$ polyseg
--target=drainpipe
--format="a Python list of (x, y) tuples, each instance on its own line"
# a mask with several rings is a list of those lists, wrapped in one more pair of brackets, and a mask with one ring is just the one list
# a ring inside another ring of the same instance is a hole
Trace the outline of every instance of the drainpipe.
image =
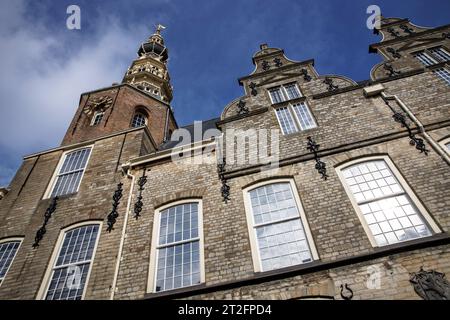
[(366, 97), (370, 97), (381, 93), (382, 98), (388, 100), (395, 100), (401, 108), (409, 117), (419, 129), (420, 133), (422, 134), (424, 138), (430, 145), (440, 156), (449, 166), (450, 164), (450, 158), (446, 151), (436, 142), (434, 140), (426, 131), (423, 125), (416, 117), (406, 104), (396, 95), (387, 95), (384, 91), (384, 87), (380, 84), (378, 84), (370, 87), (364, 88), (364, 93)]
[(124, 173), (126, 172), (127, 177), (131, 179), (131, 185), (127, 204), (127, 208), (125, 213), (124, 220), (119, 248), (116, 265), (114, 275), (111, 291), (110, 300), (113, 300), (115, 295), (118, 276), (120, 266), (122, 259), (122, 255), (124, 243), (126, 235), (126, 231), (131, 205), (133, 190), (135, 180), (135, 176), (130, 173), (131, 171), (130, 164), (128, 163), (121, 166)]

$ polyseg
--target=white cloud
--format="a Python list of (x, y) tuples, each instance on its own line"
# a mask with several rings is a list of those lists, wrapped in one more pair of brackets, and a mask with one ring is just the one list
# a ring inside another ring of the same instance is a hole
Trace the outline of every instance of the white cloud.
[[(55, 30), (39, 23), (38, 18), (31, 23), (26, 20), (26, 3), (21, 0), (1, 2), (0, 19), (0, 71), (0, 185), (7, 184), (20, 164), (22, 155), (59, 145), (78, 105), (80, 93), (108, 86), (115, 82), (120, 82), (128, 65), (134, 57), (138, 45), (149, 33), (149, 26), (133, 26), (125, 27), (113, 16), (101, 16), (95, 23), (95, 31), (89, 34), (82, 29), (78, 31), (65, 30), (65, 23), (61, 24), (61, 30)], [(77, 35), (69, 34), (77, 31)]]

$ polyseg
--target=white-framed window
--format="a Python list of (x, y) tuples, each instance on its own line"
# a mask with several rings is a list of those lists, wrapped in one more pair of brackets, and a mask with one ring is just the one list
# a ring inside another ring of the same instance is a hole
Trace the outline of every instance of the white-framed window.
[(433, 56), (436, 59), (440, 62), (450, 61), (450, 53), (447, 52), (444, 48), (440, 47), (436, 47), (428, 50)]
[(79, 300), (83, 299), (88, 282), (96, 250), (98, 244), (101, 227), (101, 223), (90, 221), (66, 228), (61, 233), (58, 239), (51, 261), (38, 294), (38, 299), (51, 300)]
[(293, 117), (288, 106), (285, 107), (277, 108), (276, 111), (277, 118), (280, 126), (284, 135), (285, 135), (297, 132), (298, 130)]
[(294, 82), (295, 83), (290, 83), (268, 89), (272, 104), (275, 104), (286, 101), (302, 97), (302, 95), (296, 83)]
[(160, 208), (156, 211), (154, 220), (152, 242), (148, 289), (149, 292), (159, 292), (197, 285), (205, 282), (204, 266), (203, 235), (202, 201), (198, 199), (189, 199), (187, 200), (179, 201)]
[(439, 142), (439, 143), (448, 154), (450, 154), (450, 137), (448, 137), (444, 139), (440, 141)]
[(354, 161), (336, 169), (369, 238), (373, 246), (379, 247), (429, 236), (440, 231), (438, 227), (415, 196), (390, 159), (386, 156), (378, 156)]
[(286, 106), (278, 108), (275, 110), (280, 127), (284, 135), (294, 133), (300, 130), (306, 130), (314, 128), (317, 126), (315, 121), (308, 106), (306, 102), (300, 102), (298, 103), (290, 104)]
[(51, 191), (46, 192), (46, 198), (50, 198), (78, 192), (79, 187), (92, 151), (92, 146), (89, 146), (74, 150), (65, 152), (56, 170), (56, 174), (52, 180), (51, 185)]
[(423, 52), (418, 52), (413, 54), (414, 57), (419, 60), (422, 64), (426, 66), (430, 66), (437, 63), (437, 61), (428, 54), (422, 51)]
[(10, 238), (8, 239), (4, 239), (0, 241), (0, 285), (1, 285), (14, 259), (21, 244), (22, 240), (21, 238)]
[(96, 111), (91, 121), (91, 126), (95, 126), (101, 123), (102, 119), (103, 119), (104, 113), (103, 111)]
[(314, 245), (313, 239), (293, 179), (278, 179), (257, 184), (243, 189), (243, 193), (254, 266), (256, 272), (263, 272), (311, 262), (318, 259), (318, 255)]
[(450, 73), (447, 68), (438, 68), (440, 69), (436, 69), (432, 71), (443, 80), (447, 83), (446, 84), (450, 86)]
[(139, 112), (138, 112), (133, 116), (132, 123), (132, 127), (135, 128), (143, 126), (145, 126), (147, 122), (147, 118), (143, 113)]

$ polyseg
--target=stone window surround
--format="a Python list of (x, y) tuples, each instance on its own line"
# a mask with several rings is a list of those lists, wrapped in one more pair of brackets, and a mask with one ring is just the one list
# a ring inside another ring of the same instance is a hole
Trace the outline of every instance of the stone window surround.
[[(254, 189), (267, 185), (278, 183), (289, 183), (296, 203), (299, 214), (310, 250), (312, 258), (312, 263), (320, 259), (312, 235), (307, 218), (302, 205), (296, 185), (293, 178), (276, 178), (255, 183), (242, 189), (249, 237), (254, 270), (254, 272), (263, 273), (262, 268), (258, 247), (256, 233), (254, 226), (252, 207), (249, 192)], [(266, 271), (267, 272), (271, 272), (274, 270)]]
[(182, 287), (181, 289), (184, 289), (192, 287), (196, 287), (205, 283), (206, 281), (205, 268), (204, 245), (203, 218), (203, 203), (201, 198), (188, 198), (180, 200), (173, 201), (155, 209), (153, 224), (151, 243), (150, 258), (148, 276), (147, 286), (146, 290), (147, 294), (165, 293), (177, 290), (180, 290), (180, 288), (157, 292), (156, 289), (157, 255), (157, 251), (156, 247), (159, 239), (159, 231), (161, 212), (171, 207), (194, 202), (198, 204), (198, 230), (200, 253), (200, 284)]
[(103, 225), (103, 221), (95, 220), (89, 220), (74, 224), (73, 224), (61, 229), (61, 230), (53, 250), (50, 260), (48, 264), (42, 281), (35, 300), (44, 300), (49, 286), (54, 266), (59, 254), (60, 249), (63, 243), (66, 232), (81, 227), (89, 225), (98, 225), (99, 229), (90, 264), (89, 269), (84, 286), (81, 300), (84, 300), (90, 277), (96, 254)]
[[(373, 160), (384, 160), (387, 166), (398, 181), (400, 185), (404, 190), (404, 191), (409, 197), (412, 203), (417, 209), (421, 216), (426, 222), (432, 232), (432, 235), (441, 233), (441, 230), (427, 211), (396, 167), (391, 159), (386, 155), (381, 155), (377, 156), (367, 156), (362, 158), (351, 160), (334, 168), (346, 192), (361, 223), (372, 246), (375, 248), (379, 247), (370, 229), (358, 204), (355, 199), (351, 190), (347, 183), (343, 174), (343, 170), (353, 165)], [(414, 240), (407, 240), (400, 243), (406, 243)]]

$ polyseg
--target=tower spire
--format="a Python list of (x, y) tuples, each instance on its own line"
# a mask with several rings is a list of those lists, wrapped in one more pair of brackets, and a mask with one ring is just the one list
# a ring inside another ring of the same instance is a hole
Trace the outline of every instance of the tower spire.
[(155, 27), (155, 32), (149, 37), (147, 41), (141, 44), (137, 52), (138, 58), (133, 61), (124, 78), (122, 83), (129, 83), (137, 88), (146, 92), (165, 102), (170, 102), (172, 99), (172, 87), (170, 84), (170, 79), (167, 68), (168, 56), (168, 50), (164, 43), (164, 39), (161, 34), (162, 29), (163, 30), (167, 28), (161, 24), (157, 24)]

